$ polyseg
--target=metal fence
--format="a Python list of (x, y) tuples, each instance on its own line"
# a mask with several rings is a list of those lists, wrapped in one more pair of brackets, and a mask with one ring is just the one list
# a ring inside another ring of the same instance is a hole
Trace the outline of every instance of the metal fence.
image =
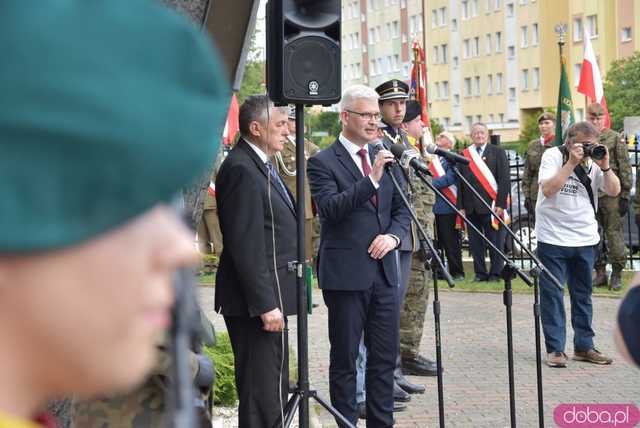
[[(537, 245), (534, 227), (534, 219), (524, 206), (524, 195), (522, 191), (522, 174), (524, 170), (524, 160), (514, 151), (507, 151), (510, 168), (511, 184), (510, 188), (511, 204), (511, 223), (510, 228), (529, 250), (535, 252)], [(632, 183), (629, 210), (627, 214), (623, 219), (624, 237), (627, 250), (627, 268), (634, 270), (640, 270), (640, 255), (637, 251), (640, 247), (640, 241), (638, 231), (638, 227), (635, 222), (635, 215), (632, 202), (635, 197), (635, 186), (638, 168), (640, 161), (640, 147), (629, 148), (629, 157), (632, 169)], [(508, 235), (505, 245), (507, 253), (512, 257), (520, 267), (526, 269), (531, 267), (530, 257)]]

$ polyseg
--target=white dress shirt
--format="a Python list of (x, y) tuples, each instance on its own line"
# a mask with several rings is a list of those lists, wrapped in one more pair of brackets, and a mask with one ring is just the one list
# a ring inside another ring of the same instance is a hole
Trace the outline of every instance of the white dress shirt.
[[(358, 153), (360, 150), (364, 148), (367, 152), (367, 159), (370, 159), (368, 150), (369, 146), (368, 144), (363, 147), (357, 145), (351, 142), (341, 133), (339, 136), (339, 141), (349, 153), (352, 159), (361, 173), (364, 175), (362, 163), (362, 159)], [(370, 175), (369, 177), (376, 191), (379, 187), (379, 183), (374, 180)]]

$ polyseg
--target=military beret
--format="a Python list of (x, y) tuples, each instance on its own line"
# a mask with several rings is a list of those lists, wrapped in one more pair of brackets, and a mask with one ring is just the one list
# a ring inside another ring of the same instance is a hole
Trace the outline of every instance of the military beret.
[(592, 103), (588, 105), (586, 110), (588, 114), (598, 116), (604, 116), (605, 112), (603, 108), (600, 104), (596, 103)]
[(0, 252), (28, 252), (64, 247), (85, 241), (122, 224), (162, 201), (168, 201), (181, 187), (189, 185), (213, 163), (230, 94), (209, 39), (184, 17), (157, 2), (146, 0), (73, 1), (41, 0), (37, 2), (16, 0), (3, 3), (0, 19), (0, 50), (4, 59), (0, 74), (0, 133), (2, 151), (0, 159)]
[(421, 115), (422, 111), (422, 108), (419, 102), (414, 100), (409, 100), (406, 104), (406, 112), (403, 121), (403, 123), (409, 122), (413, 120), (417, 117)]
[(545, 120), (549, 120), (555, 122), (556, 120), (556, 118), (554, 114), (550, 112), (542, 112), (544, 113), (540, 114), (537, 120), (537, 123), (539, 123)]
[(409, 90), (409, 86), (404, 82), (400, 80), (396, 79), (392, 79), (379, 85), (379, 86), (375, 88), (376, 91), (379, 95), (379, 102), (382, 102), (386, 100), (397, 99), (408, 99)]

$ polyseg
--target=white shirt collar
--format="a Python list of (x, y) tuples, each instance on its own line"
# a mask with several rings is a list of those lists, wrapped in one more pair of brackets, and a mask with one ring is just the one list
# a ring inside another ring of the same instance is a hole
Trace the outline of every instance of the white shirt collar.
[(363, 147), (358, 146), (350, 141), (341, 133), (339, 136), (339, 140), (341, 143), (345, 148), (352, 156), (356, 156), (358, 152), (359, 151), (363, 148), (367, 151), (367, 155), (368, 153), (368, 144), (367, 144)]
[(269, 158), (264, 151), (248, 140), (249, 139), (244, 138), (247, 143), (254, 151), (259, 157), (263, 163), (269, 162)]
[[(484, 152), (488, 144), (488, 142), (483, 145), (481, 147), (480, 145), (481, 149), (480, 154), (484, 154)], [(477, 151), (478, 150), (476, 145), (474, 143), (474, 148), (475, 146)]]

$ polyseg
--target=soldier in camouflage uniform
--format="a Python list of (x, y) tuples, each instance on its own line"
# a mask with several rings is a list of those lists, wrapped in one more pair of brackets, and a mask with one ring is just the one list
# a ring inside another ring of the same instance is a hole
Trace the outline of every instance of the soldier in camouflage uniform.
[[(277, 171), (295, 198), (297, 190), (296, 185), (296, 163), (295, 106), (289, 106), (288, 122), (289, 134), (284, 144), (283, 150), (275, 155)], [(314, 257), (317, 252), (319, 241), (319, 222), (317, 217), (314, 212), (308, 181), (305, 173), (304, 183), (305, 203), (305, 249), (308, 262)], [(320, 150), (317, 146), (305, 139), (305, 162), (313, 155)]]
[(202, 217), (197, 227), (198, 245), (200, 253), (207, 255), (216, 256), (213, 259), (204, 261), (203, 273), (215, 273), (223, 247), (215, 196), (215, 176), (224, 158), (223, 150), (220, 150), (216, 159), (216, 163), (213, 169), (213, 174), (210, 179), (211, 183), (214, 183), (214, 187), (210, 187), (207, 192), (205, 198)]
[[(400, 312), (400, 353), (403, 373), (412, 375), (425, 376), (436, 376), (436, 368), (434, 362), (420, 355), (419, 351), (429, 299), (429, 289), (432, 278), (432, 272), (425, 268), (426, 254), (424, 248), (412, 253), (411, 268), (404, 303)], [(431, 239), (434, 237), (433, 229), (434, 217), (432, 209), (435, 202), (435, 193), (417, 178), (412, 182), (415, 190), (414, 201), (414, 208), (418, 219)], [(423, 135), (425, 126), (421, 119), (421, 106), (415, 101), (408, 101), (406, 114), (401, 129), (406, 132), (409, 144), (420, 153), (425, 161), (430, 162), (430, 155), (426, 154), (418, 144), (420, 139)]]
[(595, 265), (596, 273), (593, 283), (594, 287), (607, 286), (606, 264), (611, 262), (612, 272), (609, 284), (611, 289), (618, 290), (622, 288), (621, 273), (626, 263), (626, 251), (622, 220), (628, 211), (631, 185), (632, 181), (632, 174), (627, 147), (619, 134), (612, 130), (604, 127), (604, 111), (598, 103), (592, 103), (587, 108), (587, 118), (600, 132), (599, 143), (608, 147), (611, 168), (620, 181), (621, 190), (619, 195), (615, 197), (608, 196), (599, 191), (597, 218), (602, 232), (598, 255)]
[(524, 169), (522, 177), (522, 190), (524, 198), (524, 205), (530, 218), (535, 217), (535, 206), (537, 201), (538, 189), (538, 173), (540, 166), (542, 155), (548, 148), (552, 147), (554, 141), (555, 117), (551, 112), (543, 112), (538, 119), (538, 125), (540, 132), (540, 138), (530, 141), (524, 156)]

